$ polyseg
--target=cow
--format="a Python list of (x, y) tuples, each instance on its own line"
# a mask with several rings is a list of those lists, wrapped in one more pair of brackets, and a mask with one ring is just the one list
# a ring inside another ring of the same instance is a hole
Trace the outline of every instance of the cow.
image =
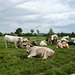
[(66, 42), (70, 45), (75, 45), (75, 43), (73, 42)]
[(75, 38), (71, 38), (71, 40), (75, 40)]
[(23, 42), (28, 42), (29, 40), (29, 38), (25, 38), (24, 37)]
[(51, 44), (57, 44), (58, 36), (56, 35), (51, 35)]
[(23, 42), (23, 37), (13, 36), (9, 35), (5, 35), (4, 39), (5, 37), (5, 44), (7, 49), (8, 42), (9, 43), (15, 43), (15, 47), (17, 48), (18, 43)]
[(62, 38), (59, 40), (69, 42), (66, 38)]
[(67, 42), (63, 41), (62, 43), (62, 47), (65, 48), (69, 48), (69, 46)]
[(69, 48), (69, 46), (67, 42), (65, 41), (58, 40), (57, 43), (57, 48)]
[(42, 57), (42, 59), (46, 59), (50, 56), (51, 56), (55, 55), (55, 51), (52, 50), (52, 49), (45, 47), (33, 46), (33, 45), (29, 43), (25, 45), (26, 47), (26, 51), (28, 54), (28, 58), (31, 58), (35, 56)]
[(64, 36), (61, 38), (65, 38), (66, 39), (70, 37), (68, 36)]
[[(27, 48), (23, 45), (25, 45), (29, 42), (25, 43), (22, 43), (18, 45), (18, 48)], [(33, 46), (37, 45), (37, 41), (32, 41), (30, 44), (34, 45)]]
[(43, 46), (47, 46), (46, 41), (47, 40), (44, 40), (40, 42), (40, 45)]
[(70, 37), (68, 36), (64, 36), (59, 40), (68, 42), (70, 42), (66, 39)]
[(27, 48), (23, 45), (26, 45), (26, 43), (22, 43), (18, 45), (18, 48)]
[(37, 45), (37, 41), (32, 41), (31, 44), (35, 46)]
[(62, 45), (61, 40), (57, 40), (57, 48), (63, 48)]

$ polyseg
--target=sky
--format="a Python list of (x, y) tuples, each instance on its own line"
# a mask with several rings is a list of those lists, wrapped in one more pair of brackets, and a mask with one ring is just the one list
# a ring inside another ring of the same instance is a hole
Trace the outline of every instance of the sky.
[(52, 28), (55, 33), (56, 33), (60, 32), (59, 33), (63, 32), (68, 33), (75, 32), (75, 0), (0, 0), (0, 32), (4, 33), (8, 33), (15, 32), (17, 28), (22, 28), (23, 32), (23, 33), (27, 33), (30, 32), (31, 29), (34, 29), (35, 34), (36, 32), (37, 28), (40, 32), (41, 33), (48, 33), (49, 29)]

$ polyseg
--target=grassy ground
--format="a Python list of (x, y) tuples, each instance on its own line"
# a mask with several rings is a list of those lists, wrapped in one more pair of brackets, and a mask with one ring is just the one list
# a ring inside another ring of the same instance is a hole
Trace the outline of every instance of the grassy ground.
[[(5, 45), (4, 38), (2, 37), (0, 37), (0, 75), (69, 75), (73, 73), (75, 73), (75, 46), (70, 46), (70, 48), (68, 49), (60, 49), (56, 48), (56, 45), (51, 45), (49, 42), (48, 44), (47, 48), (48, 47), (52, 49), (56, 52), (56, 55), (53, 57), (48, 57), (48, 59), (44, 60), (41, 58), (29, 58), (28, 60), (27, 56), (26, 49), (22, 49), (18, 48), (16, 49), (14, 45), (15, 44), (8, 44), (8, 48), (6, 50)], [(40, 41), (46, 39), (46, 37), (30, 37), (30, 42), (34, 40), (37, 40), (38, 42), (38, 46), (40, 42)]]

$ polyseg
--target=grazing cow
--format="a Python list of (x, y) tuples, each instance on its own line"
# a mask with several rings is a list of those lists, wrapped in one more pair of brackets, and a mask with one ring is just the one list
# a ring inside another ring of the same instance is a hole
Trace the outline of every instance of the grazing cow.
[(17, 45), (19, 42), (23, 42), (23, 37), (14, 36), (6, 35), (5, 34), (5, 39), (6, 49), (8, 44), (9, 43), (15, 43), (15, 47), (17, 48)]
[(51, 35), (51, 44), (56, 44), (58, 39), (58, 36), (56, 35)]
[(25, 38), (24, 37), (23, 42), (28, 42), (29, 40), (29, 38)]
[(44, 58), (42, 59), (47, 59), (47, 57), (55, 55), (55, 53), (52, 49), (45, 47), (34, 46), (30, 44), (26, 44), (25, 47), (26, 45), (26, 50), (28, 54), (28, 58), (31, 58), (35, 56), (42, 57)]
[(40, 45), (43, 46), (47, 46), (46, 41), (47, 40), (44, 40), (40, 42)]

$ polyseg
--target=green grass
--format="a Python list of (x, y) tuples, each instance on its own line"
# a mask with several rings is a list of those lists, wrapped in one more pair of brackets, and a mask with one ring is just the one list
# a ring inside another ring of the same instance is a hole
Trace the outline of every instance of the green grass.
[[(16, 49), (14, 44), (8, 44), (8, 48), (6, 50), (5, 46), (5, 42), (3, 37), (0, 37), (0, 75), (69, 75), (73, 73), (75, 73), (75, 46), (70, 46), (70, 48), (68, 49), (60, 49), (56, 48), (56, 45), (51, 45), (49, 42), (48, 44), (47, 48), (48, 47), (52, 49), (56, 52), (56, 55), (52, 57), (48, 57), (48, 59), (44, 60), (41, 58), (27, 58), (27, 56), (26, 49), (22, 49), (18, 48)], [(30, 37), (30, 42), (34, 40), (37, 40), (39, 46), (40, 41), (46, 39), (46, 37)]]

